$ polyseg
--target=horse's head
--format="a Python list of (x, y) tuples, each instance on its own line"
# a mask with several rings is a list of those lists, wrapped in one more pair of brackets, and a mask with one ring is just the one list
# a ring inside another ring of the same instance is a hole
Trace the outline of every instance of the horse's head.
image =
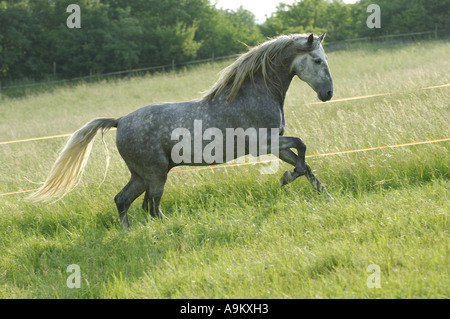
[(306, 46), (310, 48), (307, 52), (304, 51), (305, 45), (304, 41), (301, 45), (302, 47), (302, 53), (298, 54), (293, 60), (291, 66), (291, 72), (295, 73), (299, 78), (309, 84), (317, 94), (319, 99), (324, 102), (329, 100), (333, 97), (334, 90), (332, 78), (329, 69), (326, 55), (321, 44), (324, 39), (326, 34), (324, 32), (320, 37), (316, 37), (312, 34), (307, 37)]

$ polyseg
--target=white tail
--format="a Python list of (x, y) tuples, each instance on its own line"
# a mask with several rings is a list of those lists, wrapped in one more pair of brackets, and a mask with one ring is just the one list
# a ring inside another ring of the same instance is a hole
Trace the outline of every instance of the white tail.
[[(117, 127), (118, 123), (116, 119), (108, 118), (100, 118), (91, 121), (77, 131), (73, 133), (61, 152), (53, 166), (44, 184), (34, 193), (27, 198), (31, 200), (47, 200), (56, 197), (62, 197), (68, 193), (71, 189), (77, 185), (81, 177), (88, 160), (93, 144), (94, 138), (100, 128), (102, 131), (102, 135), (108, 131), (112, 127)], [(107, 164), (109, 159), (107, 154)], [(103, 140), (105, 147), (106, 149), (106, 145)]]

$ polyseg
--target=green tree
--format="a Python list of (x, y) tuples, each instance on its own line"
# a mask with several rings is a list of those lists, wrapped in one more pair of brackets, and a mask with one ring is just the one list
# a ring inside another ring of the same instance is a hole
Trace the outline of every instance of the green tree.
[(199, 51), (199, 56), (203, 58), (211, 57), (212, 53), (216, 56), (223, 56), (241, 52), (246, 49), (246, 46), (253, 46), (264, 40), (264, 39), (256, 23), (254, 14), (240, 6), (236, 11), (231, 10), (216, 9), (210, 13), (208, 18), (199, 23), (201, 27), (198, 33), (202, 42), (202, 46)]
[(344, 3), (340, 0), (329, 1), (325, 0), (303, 0), (290, 5), (282, 4), (277, 7), (277, 11), (261, 26), (262, 33), (266, 36), (275, 36), (282, 33), (306, 33), (311, 32), (319, 34), (327, 31), (327, 40), (331, 41), (335, 41), (354, 36), (354, 20), (351, 6)]
[(357, 18), (360, 22), (356, 28), (357, 32), (360, 36), (373, 36), (389, 34), (395, 34), (426, 31), (430, 31), (434, 30), (436, 24), (439, 30), (444, 33), (449, 32), (450, 22), (450, 0), (380, 0), (376, 2), (380, 7), (381, 11), (381, 28), (368, 29), (365, 22), (369, 13), (366, 12), (366, 7), (374, 1), (368, 0), (362, 0), (354, 5), (357, 11)]
[(219, 9), (208, 0), (77, 0), (81, 10), (81, 29), (69, 29), (65, 23), (69, 14), (65, 10), (74, 0), (0, 0), (0, 79), (7, 81), (26, 79), (43, 79), (53, 75), (53, 63), (56, 62), (58, 78), (67, 78), (95, 73), (101, 73), (148, 66), (169, 65), (173, 62), (180, 63), (198, 58), (206, 58), (242, 52), (246, 45), (252, 46), (261, 42), (267, 37), (272, 37), (280, 34), (313, 32), (317, 34), (327, 31), (327, 41), (338, 41), (350, 38), (432, 30), (437, 26), (440, 35), (447, 35), (450, 31), (450, 0), (376, 0), (381, 9), (381, 28), (369, 29), (366, 24), (367, 15), (366, 8), (373, 0), (361, 0), (354, 4), (346, 4), (339, 0), (300, 0), (290, 5), (280, 4), (275, 12), (261, 25), (256, 24), (254, 15), (242, 7), (236, 10)]
[(40, 57), (42, 52), (37, 44), (42, 40), (43, 35), (40, 29), (27, 6), (26, 3), (18, 1), (10, 3), (3, 1), (0, 4), (0, 78), (27, 78), (32, 77), (38, 74), (42, 71)]
[(129, 7), (131, 16), (138, 20), (141, 28), (141, 33), (133, 38), (135, 42), (139, 45), (140, 54), (139, 65), (143, 66), (170, 64), (173, 59), (178, 63), (195, 58), (201, 43), (197, 41), (196, 34), (198, 27), (197, 20), (204, 10), (208, 9), (209, 1), (201, 0), (137, 0), (133, 1), (113, 0), (108, 0), (103, 2), (112, 7), (122, 8)]

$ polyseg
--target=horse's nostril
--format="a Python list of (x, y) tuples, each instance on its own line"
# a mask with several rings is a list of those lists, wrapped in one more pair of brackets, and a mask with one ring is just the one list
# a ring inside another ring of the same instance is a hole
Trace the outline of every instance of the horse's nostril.
[(327, 91), (328, 97), (332, 97), (333, 94), (332, 91), (328, 91), (328, 93)]

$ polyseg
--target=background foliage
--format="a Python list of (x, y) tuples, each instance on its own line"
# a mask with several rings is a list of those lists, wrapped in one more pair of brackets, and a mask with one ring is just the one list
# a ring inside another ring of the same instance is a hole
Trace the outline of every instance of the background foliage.
[(209, 0), (78, 0), (81, 10), (81, 29), (69, 29), (66, 25), (67, 14), (66, 9), (74, 0), (9, 0), (0, 2), (0, 78), (4, 83), (14, 80), (40, 80), (53, 76), (53, 66), (56, 62), (58, 79), (137, 68), (177, 63), (214, 56), (222, 56), (244, 51), (246, 45), (255, 45), (266, 38), (285, 33), (302, 32), (328, 32), (328, 41), (334, 41), (363, 36), (432, 30), (437, 26), (439, 30), (449, 30), (450, 0), (377, 0), (382, 9), (382, 29), (370, 29), (366, 27), (368, 0), (362, 0), (355, 4), (345, 4), (339, 0), (303, 0), (291, 5), (281, 4), (262, 26), (255, 23), (255, 15), (241, 7), (235, 11), (219, 9)]

